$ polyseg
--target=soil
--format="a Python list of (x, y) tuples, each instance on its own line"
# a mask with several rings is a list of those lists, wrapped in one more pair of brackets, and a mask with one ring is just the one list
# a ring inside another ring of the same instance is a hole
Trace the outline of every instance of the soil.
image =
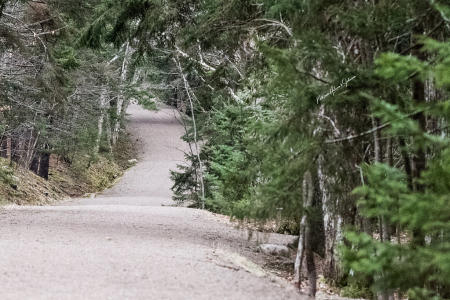
[(44, 205), (54, 203), (59, 200), (63, 199), (68, 196), (61, 187), (53, 182), (44, 180), (32, 172), (17, 166), (14, 162), (11, 167), (9, 160), (1, 158), (0, 161), (0, 167), (13, 171), (12, 182), (10, 183), (6, 183), (0, 182), (0, 204), (33, 205)]
[(65, 195), (72, 198), (81, 197), (87, 193), (92, 191), (92, 187), (88, 183), (77, 176), (71, 171), (70, 164), (66, 162), (59, 160), (58, 156), (52, 154), (50, 157), (49, 180), (50, 183), (56, 186), (63, 191)]

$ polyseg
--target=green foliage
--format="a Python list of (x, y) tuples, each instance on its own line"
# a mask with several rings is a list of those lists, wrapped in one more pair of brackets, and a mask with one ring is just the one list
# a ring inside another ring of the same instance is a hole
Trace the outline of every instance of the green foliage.
[(153, 93), (149, 93), (148, 91), (142, 89), (140, 83), (135, 83), (137, 84), (132, 84), (125, 86), (124, 90), (124, 94), (125, 94), (127, 98), (134, 99), (136, 99), (139, 105), (148, 110), (157, 110), (155, 100)]
[(436, 80), (437, 87), (450, 88), (450, 73), (449, 69), (450, 65), (450, 43), (441, 43), (432, 39), (428, 38), (421, 39), (425, 45), (423, 49), (425, 51), (429, 51), (430, 53), (435, 55), (435, 59), (434, 63), (430, 67), (430, 73)]
[(16, 183), (15, 179), (13, 178), (14, 172), (10, 167), (9, 165), (9, 161), (5, 159), (1, 158), (0, 159), (0, 181), (4, 184), (11, 185), (15, 185)]
[(100, 191), (105, 189), (109, 187), (114, 180), (122, 175), (121, 171), (117, 164), (109, 160), (102, 158), (96, 163), (90, 165), (86, 172), (86, 178), (90, 184), (95, 190)]
[(365, 284), (358, 281), (358, 282), (351, 284), (349, 284), (341, 289), (340, 296), (350, 298), (356, 298), (369, 299), (373, 298), (373, 293), (367, 288)]
[(75, 69), (80, 66), (80, 62), (76, 59), (75, 55), (74, 50), (73, 48), (63, 48), (61, 49), (55, 49), (53, 54), (56, 61), (59, 64), (65, 69), (67, 70), (71, 70)]
[[(448, 36), (448, 8), (441, 5), (443, 1), (403, 0), (390, 3), (383, 1), (326, 1), (265, 0), (259, 1), (205, 1), (103, 0), (97, 8), (96, 17), (79, 39), (79, 44), (102, 50), (112, 43), (120, 52), (127, 41), (136, 50), (134, 67), (145, 68), (152, 83), (148, 94), (141, 97), (143, 105), (155, 98), (171, 103), (173, 98), (187, 103), (186, 94), (192, 96), (194, 109), (187, 108), (185, 141), (194, 149), (194, 129), (191, 117), (195, 112), (198, 144), (203, 170), (195, 150), (185, 154), (187, 164), (172, 172), (174, 200), (180, 203), (187, 202), (198, 208), (202, 204), (200, 178), (204, 174), (206, 208), (242, 219), (250, 218), (262, 221), (276, 217), (281, 208), (284, 220), (295, 220), (306, 212), (323, 231), (327, 221), (329, 268), (340, 269), (333, 253), (340, 235), (340, 226), (351, 225), (345, 237), (350, 246), (343, 250), (347, 271), (352, 270), (355, 276), (347, 277), (347, 295), (368, 295), (370, 286), (376, 291), (402, 290), (415, 299), (444, 295), (448, 286), (446, 258), (448, 227), (447, 199), (448, 189), (446, 127), (450, 118), (450, 102), (441, 101), (450, 83), (449, 66), (450, 46), (435, 39), (445, 40)], [(430, 238), (431, 243), (398, 245), (378, 242), (363, 234), (358, 223), (361, 217), (380, 218), (413, 234), (418, 231)], [(307, 171), (314, 175), (314, 207), (305, 212), (302, 206), (303, 175)], [(394, 168), (374, 162), (376, 157), (383, 160), (389, 155), (375, 152), (374, 133), (379, 133), (379, 141), (384, 153), (387, 138), (392, 138)], [(420, 180), (418, 174), (422, 170), (417, 158), (422, 154), (429, 166)], [(434, 100), (430, 92), (421, 100), (424, 89), (437, 91)], [(126, 92), (137, 99), (142, 92), (137, 89)], [(85, 130), (86, 145), (94, 138)], [(412, 160), (416, 169), (406, 174)], [(339, 271), (330, 269), (331, 276), (338, 277)], [(424, 187), (420, 193), (410, 187)], [(342, 82), (349, 78), (354, 79), (344, 86)], [(329, 91), (340, 85), (339, 91)], [(424, 32), (427, 37), (415, 36)], [(319, 97), (328, 93), (324, 100)]]
[(250, 195), (250, 189), (252, 185), (253, 171), (249, 166), (253, 160), (248, 156), (245, 145), (246, 130), (248, 129), (249, 118), (254, 115), (254, 110), (243, 105), (235, 104), (230, 105), (225, 105), (222, 109), (214, 111), (210, 120), (208, 130), (211, 137), (205, 145), (204, 152), (208, 157), (209, 164), (206, 178), (211, 188), (211, 195), (207, 200), (207, 204), (222, 212), (229, 214), (233, 213), (235, 203), (247, 199)]
[[(426, 169), (416, 183), (424, 187), (426, 191), (413, 190), (409, 188), (405, 171), (381, 163), (362, 167), (366, 184), (356, 189), (355, 193), (361, 196), (360, 202), (364, 208), (363, 215), (367, 217), (379, 216), (398, 228), (404, 228), (412, 233), (412, 238), (404, 244), (382, 243), (363, 233), (350, 229), (345, 234), (350, 246), (342, 248), (347, 271), (357, 272), (375, 278), (372, 288), (374, 292), (398, 290), (407, 295), (409, 299), (450, 299), (450, 258), (449, 254), (450, 238), (450, 183), (450, 152), (448, 148), (449, 138), (432, 136), (420, 129), (415, 120), (407, 118), (402, 107), (378, 101), (376, 107), (376, 114), (391, 124), (390, 132), (394, 134), (408, 134), (414, 138), (414, 147), (410, 148), (414, 153), (422, 149), (434, 149), (434, 156), (429, 159)], [(428, 68), (423, 68), (423, 63), (417, 60), (405, 60), (397, 56), (393, 61), (386, 60), (388, 56), (383, 56), (377, 61), (378, 69), (377, 73), (389, 80), (395, 80), (388, 74), (407, 74), (413, 72), (419, 73), (419, 78), (424, 78), (424, 74), (428, 76)], [(428, 39), (424, 41), (426, 49), (436, 51), (435, 64), (430, 68), (431, 74), (441, 86), (445, 86), (448, 71), (445, 67), (448, 53), (448, 44)], [(444, 119), (447, 124), (450, 120), (445, 109), (438, 109), (447, 106), (447, 101), (437, 105), (428, 102), (423, 108), (430, 109), (434, 115)], [(423, 241), (417, 241), (417, 231), (421, 234)]]
[(414, 75), (419, 74), (423, 76), (425, 79), (427, 67), (427, 63), (420, 61), (417, 57), (411, 56), (402, 56), (399, 54), (389, 52), (384, 54), (376, 61), (377, 69), (376, 74), (385, 79), (390, 81), (390, 83), (394, 85), (405, 81), (409, 79)]
[(347, 232), (346, 237), (351, 244), (352, 248), (345, 248), (343, 253), (348, 269), (368, 275), (380, 277), (373, 286), (375, 291), (390, 289), (410, 293), (410, 299), (424, 299), (422, 291), (426, 290), (429, 295), (435, 296), (440, 295), (445, 299), (450, 298), (450, 277), (448, 261), (450, 260), (449, 252), (450, 216), (449, 203), (450, 199), (448, 195), (450, 191), (447, 179), (450, 175), (448, 167), (450, 160), (450, 152), (446, 150), (430, 164), (428, 169), (423, 175), (423, 181), (429, 189), (426, 194), (409, 192), (403, 174), (398, 170), (381, 164), (372, 166), (364, 171), (368, 180), (367, 185), (355, 191), (363, 196), (362, 200), (367, 205), (366, 216), (373, 216), (380, 215), (389, 219), (391, 223), (410, 229), (419, 229), (429, 238), (425, 245), (417, 246), (411, 243), (401, 244), (380, 243), (363, 233)]
[(185, 203), (191, 204), (195, 207), (201, 207), (201, 200), (199, 177), (198, 170), (199, 166), (197, 156), (185, 154), (185, 158), (192, 163), (188, 166), (180, 165), (177, 166), (179, 171), (171, 171), (171, 178), (174, 182), (172, 189), (174, 193), (173, 200), (180, 204)]

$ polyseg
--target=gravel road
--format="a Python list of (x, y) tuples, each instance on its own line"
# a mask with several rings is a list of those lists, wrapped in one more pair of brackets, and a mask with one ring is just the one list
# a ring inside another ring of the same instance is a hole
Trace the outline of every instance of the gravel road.
[[(183, 162), (184, 157), (182, 151), (187, 148), (180, 139), (184, 130), (174, 116), (176, 111), (168, 107), (162, 107), (157, 113), (146, 111), (136, 105), (131, 105), (128, 111), (129, 118), (128, 130), (139, 143), (140, 155), (138, 164), (126, 172), (118, 184), (94, 198), (73, 199), (53, 206), (31, 207), (15, 206), (0, 210), (0, 299), (217, 299), (303, 299), (293, 288), (270, 276), (247, 259), (258, 262), (260, 254), (255, 253), (255, 241), (247, 241), (247, 236), (240, 231), (214, 220), (209, 213), (198, 210), (172, 206), (170, 171)], [(286, 242), (286, 237), (272, 234), (270, 242)]]

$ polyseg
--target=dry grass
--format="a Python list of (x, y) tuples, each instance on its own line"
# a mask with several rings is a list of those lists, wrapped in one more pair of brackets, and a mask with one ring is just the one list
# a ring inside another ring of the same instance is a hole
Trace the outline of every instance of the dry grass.
[(0, 182), (0, 200), (2, 204), (31, 205), (44, 205), (53, 203), (56, 201), (64, 199), (66, 195), (58, 186), (41, 178), (33, 173), (22, 168), (14, 164), (11, 168), (9, 165), (9, 161), (3, 158), (0, 158), (0, 168), (7, 169), (13, 173), (10, 182)]
[(49, 177), (49, 181), (44, 180), (32, 172), (13, 164), (11, 168), (9, 160), (0, 157), (0, 204), (4, 209), (10, 205), (48, 205), (69, 198), (81, 197), (89, 193), (95, 193), (111, 186), (116, 179), (122, 176), (124, 170), (130, 167), (128, 160), (134, 157), (135, 151), (135, 145), (131, 142), (126, 133), (122, 133), (115, 150), (114, 160), (108, 155), (97, 157), (94, 163), (89, 156), (83, 155), (79, 155), (75, 163), (71, 165), (58, 159), (57, 155), (51, 155), (50, 160)]

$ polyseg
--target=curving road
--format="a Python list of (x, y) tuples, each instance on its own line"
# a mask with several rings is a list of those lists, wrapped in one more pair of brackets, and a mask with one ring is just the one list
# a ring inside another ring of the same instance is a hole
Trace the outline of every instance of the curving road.
[[(174, 117), (176, 111), (168, 107), (162, 107), (158, 113), (146, 111), (136, 105), (131, 105), (128, 111), (129, 118), (128, 130), (139, 143), (140, 155), (138, 164), (127, 172), (118, 184), (95, 198), (74, 199), (54, 206), (36, 207), (16, 207), (0, 210), (0, 299), (209, 299), (301, 299), (292, 288), (273, 278), (264, 277), (258, 269), (243, 257), (255, 257), (254, 242), (249, 242), (241, 232), (211, 219), (208, 213), (196, 210), (172, 206), (170, 171), (183, 162), (184, 157), (182, 152), (186, 147), (180, 139), (184, 129)], [(274, 235), (273, 239), (282, 238)]]

